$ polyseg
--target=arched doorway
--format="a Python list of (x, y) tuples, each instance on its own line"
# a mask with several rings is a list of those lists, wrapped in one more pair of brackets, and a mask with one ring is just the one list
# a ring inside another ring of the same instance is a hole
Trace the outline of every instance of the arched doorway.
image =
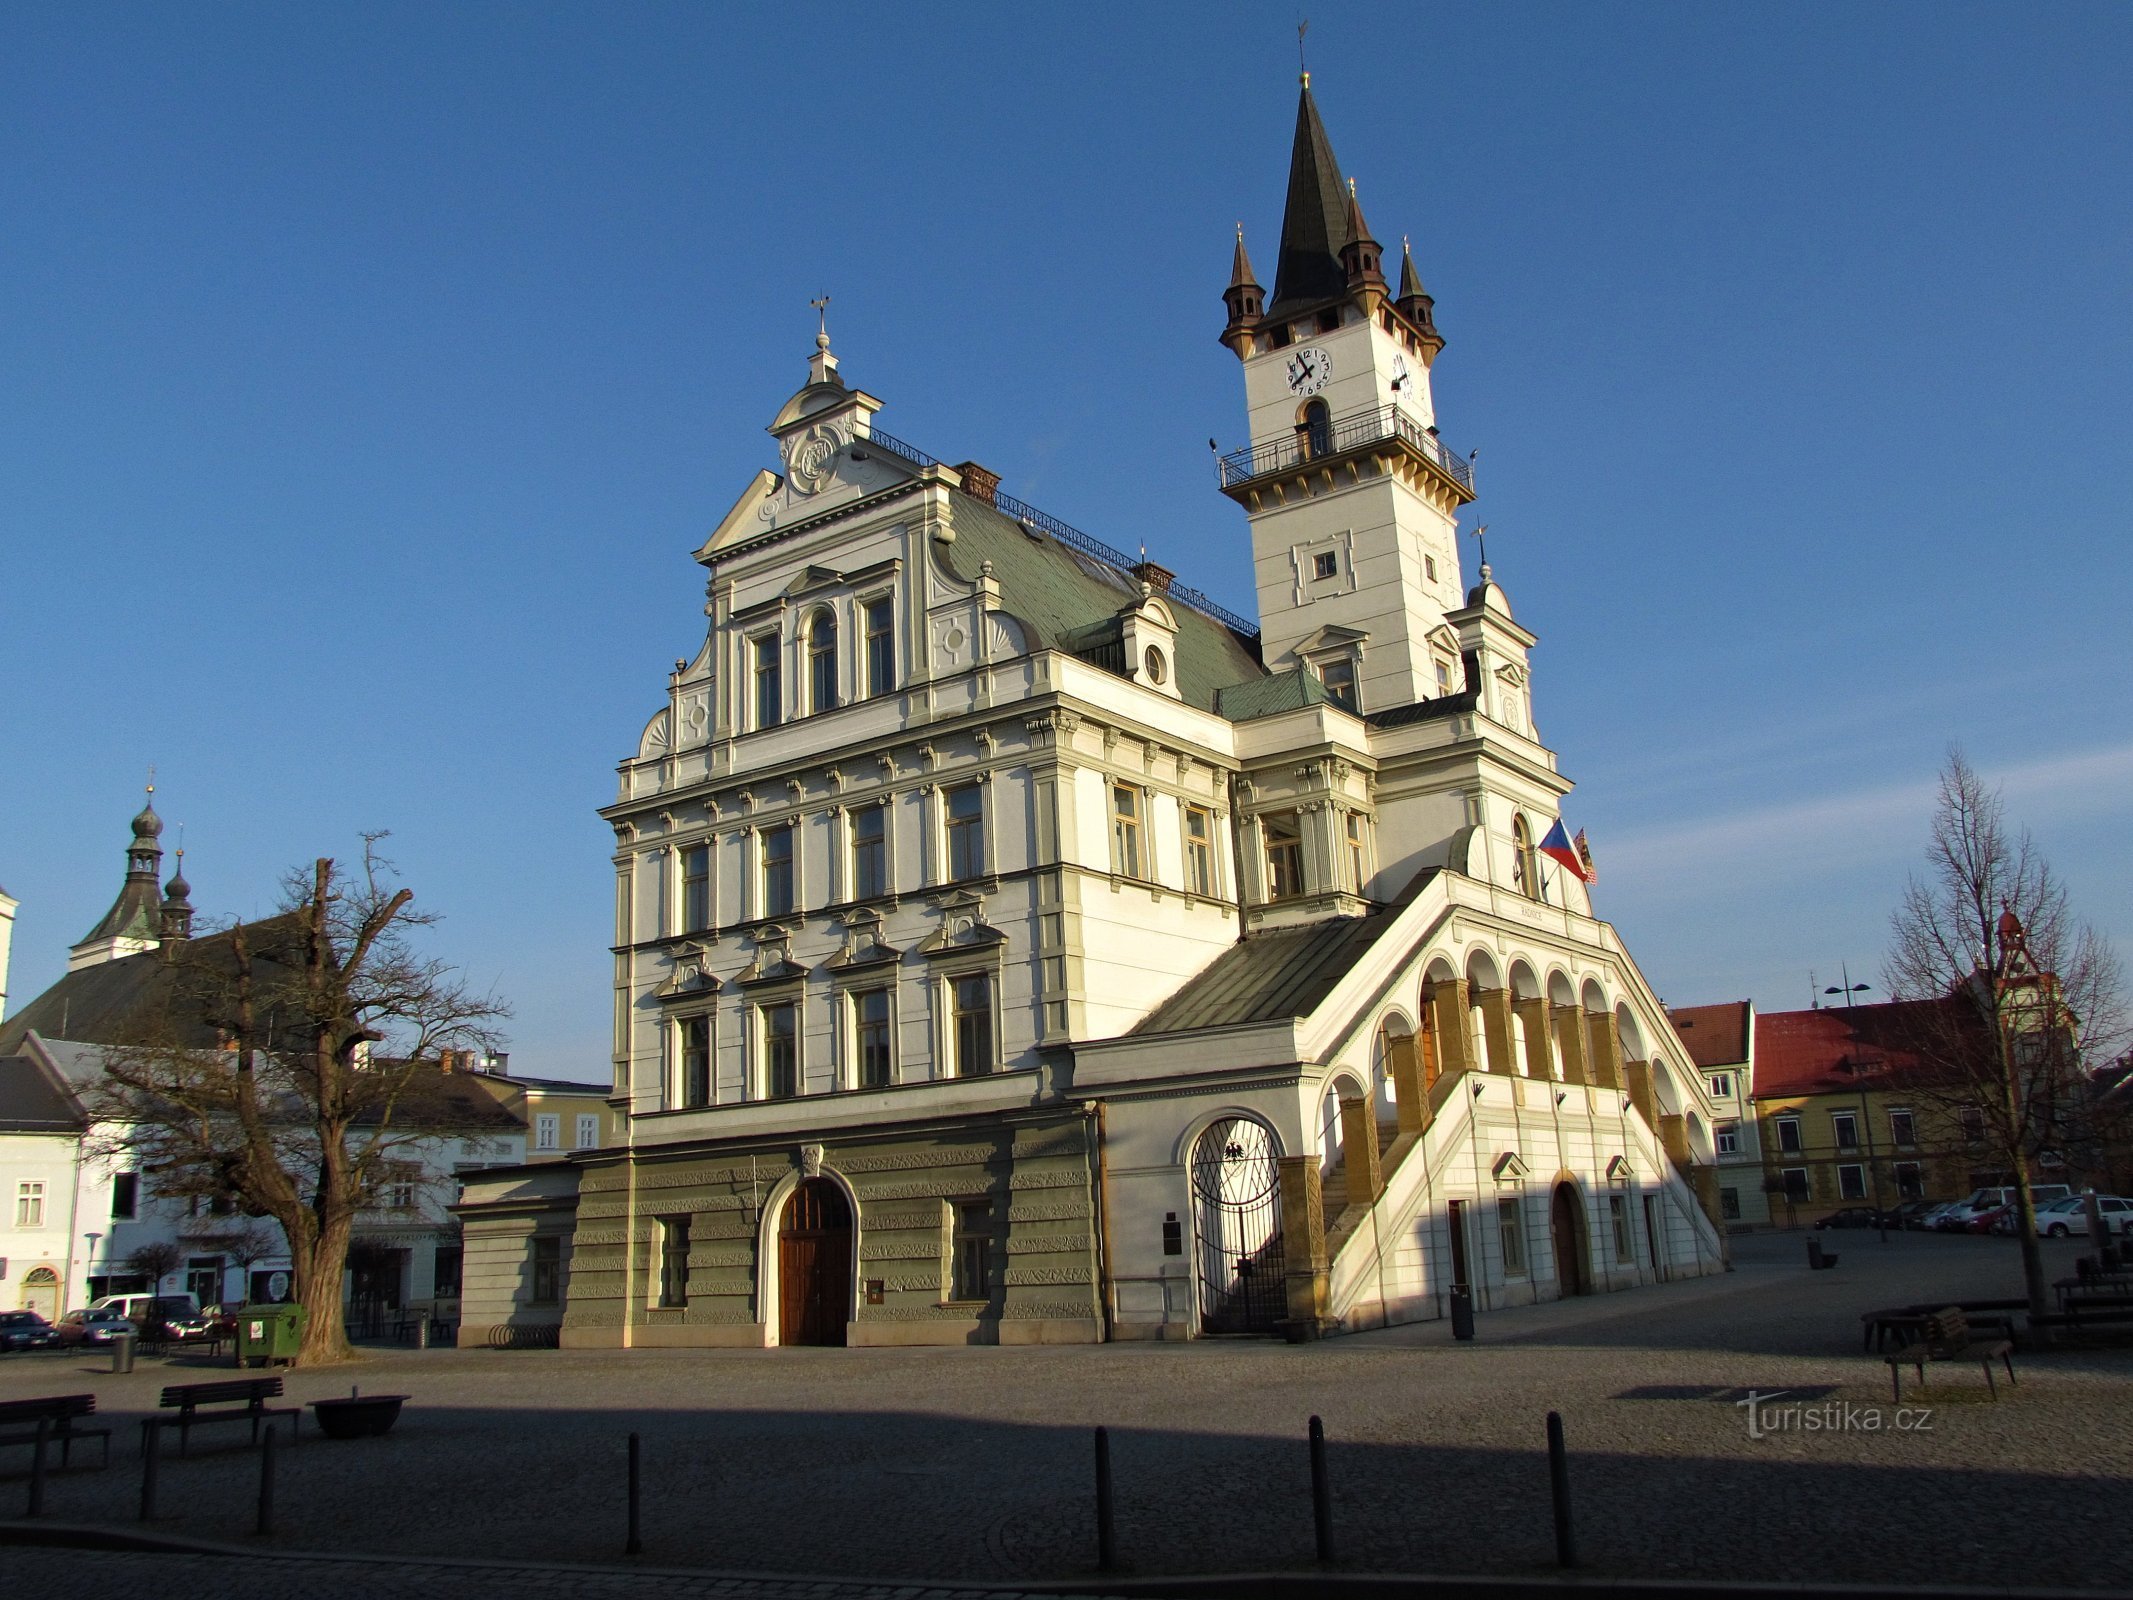
[(1277, 1154), (1271, 1130), (1254, 1118), (1238, 1117), (1220, 1120), (1203, 1131), (1195, 1145), (1191, 1166), (1195, 1213), (1201, 1332), (1208, 1334), (1270, 1333), (1287, 1315)]
[(1557, 1268), (1559, 1291), (1563, 1296), (1584, 1295), (1591, 1293), (1591, 1276), (1589, 1260), (1589, 1235), (1582, 1200), (1574, 1184), (1566, 1179), (1555, 1186), (1551, 1206), (1551, 1240)]
[(60, 1315), (59, 1280), (55, 1270), (45, 1267), (38, 1267), (29, 1271), (24, 1278), (21, 1293), (21, 1308), (38, 1313), (48, 1321), (57, 1321)]
[(817, 1178), (802, 1183), (787, 1201), (779, 1232), (779, 1342), (786, 1345), (844, 1346), (851, 1298), (852, 1216), (844, 1194), (833, 1182)]

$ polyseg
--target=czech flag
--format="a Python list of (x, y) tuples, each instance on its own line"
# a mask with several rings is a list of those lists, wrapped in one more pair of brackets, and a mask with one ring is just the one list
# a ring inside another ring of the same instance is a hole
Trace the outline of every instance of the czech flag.
[(1538, 847), (1540, 853), (1549, 857), (1583, 882), (1591, 883), (1594, 876), (1590, 865), (1589, 852), (1580, 848), (1584, 839), (1581, 831), (1578, 843), (1574, 844), (1568, 835), (1562, 820), (1558, 817)]

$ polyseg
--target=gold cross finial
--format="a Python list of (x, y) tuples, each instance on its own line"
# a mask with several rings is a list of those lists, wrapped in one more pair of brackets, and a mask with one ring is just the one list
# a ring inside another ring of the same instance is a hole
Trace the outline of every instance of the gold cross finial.
[(1305, 55), (1305, 38), (1309, 25), (1308, 18), (1298, 20), (1298, 39), (1300, 78), (1302, 87), (1308, 89), (1310, 85), (1310, 78)]
[(828, 349), (830, 342), (826, 329), (826, 309), (832, 297), (826, 292), (819, 297), (810, 300), (810, 306), (818, 311), (818, 334), (816, 342), (819, 349)]

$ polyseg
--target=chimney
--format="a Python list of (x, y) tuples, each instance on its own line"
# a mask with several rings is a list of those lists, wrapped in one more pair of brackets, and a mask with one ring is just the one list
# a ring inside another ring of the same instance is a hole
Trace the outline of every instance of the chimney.
[(988, 505), (996, 505), (996, 494), (1000, 479), (999, 475), (973, 461), (965, 461), (955, 468), (962, 480), (962, 487), (967, 494)]
[(1132, 575), (1138, 582), (1148, 585), (1151, 590), (1157, 593), (1168, 593), (1174, 581), (1175, 573), (1145, 558), (1131, 569)]

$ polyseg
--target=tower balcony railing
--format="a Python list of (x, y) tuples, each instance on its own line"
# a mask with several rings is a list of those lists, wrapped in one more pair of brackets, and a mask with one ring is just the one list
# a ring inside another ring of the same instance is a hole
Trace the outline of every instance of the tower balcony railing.
[(1290, 472), (1317, 460), (1339, 456), (1387, 441), (1398, 441), (1412, 448), (1471, 495), (1475, 492), (1473, 459), (1455, 454), (1436, 434), (1394, 403), (1318, 423), (1304, 423), (1285, 433), (1265, 438), (1218, 458), (1220, 485), (1225, 491), (1271, 475)]

